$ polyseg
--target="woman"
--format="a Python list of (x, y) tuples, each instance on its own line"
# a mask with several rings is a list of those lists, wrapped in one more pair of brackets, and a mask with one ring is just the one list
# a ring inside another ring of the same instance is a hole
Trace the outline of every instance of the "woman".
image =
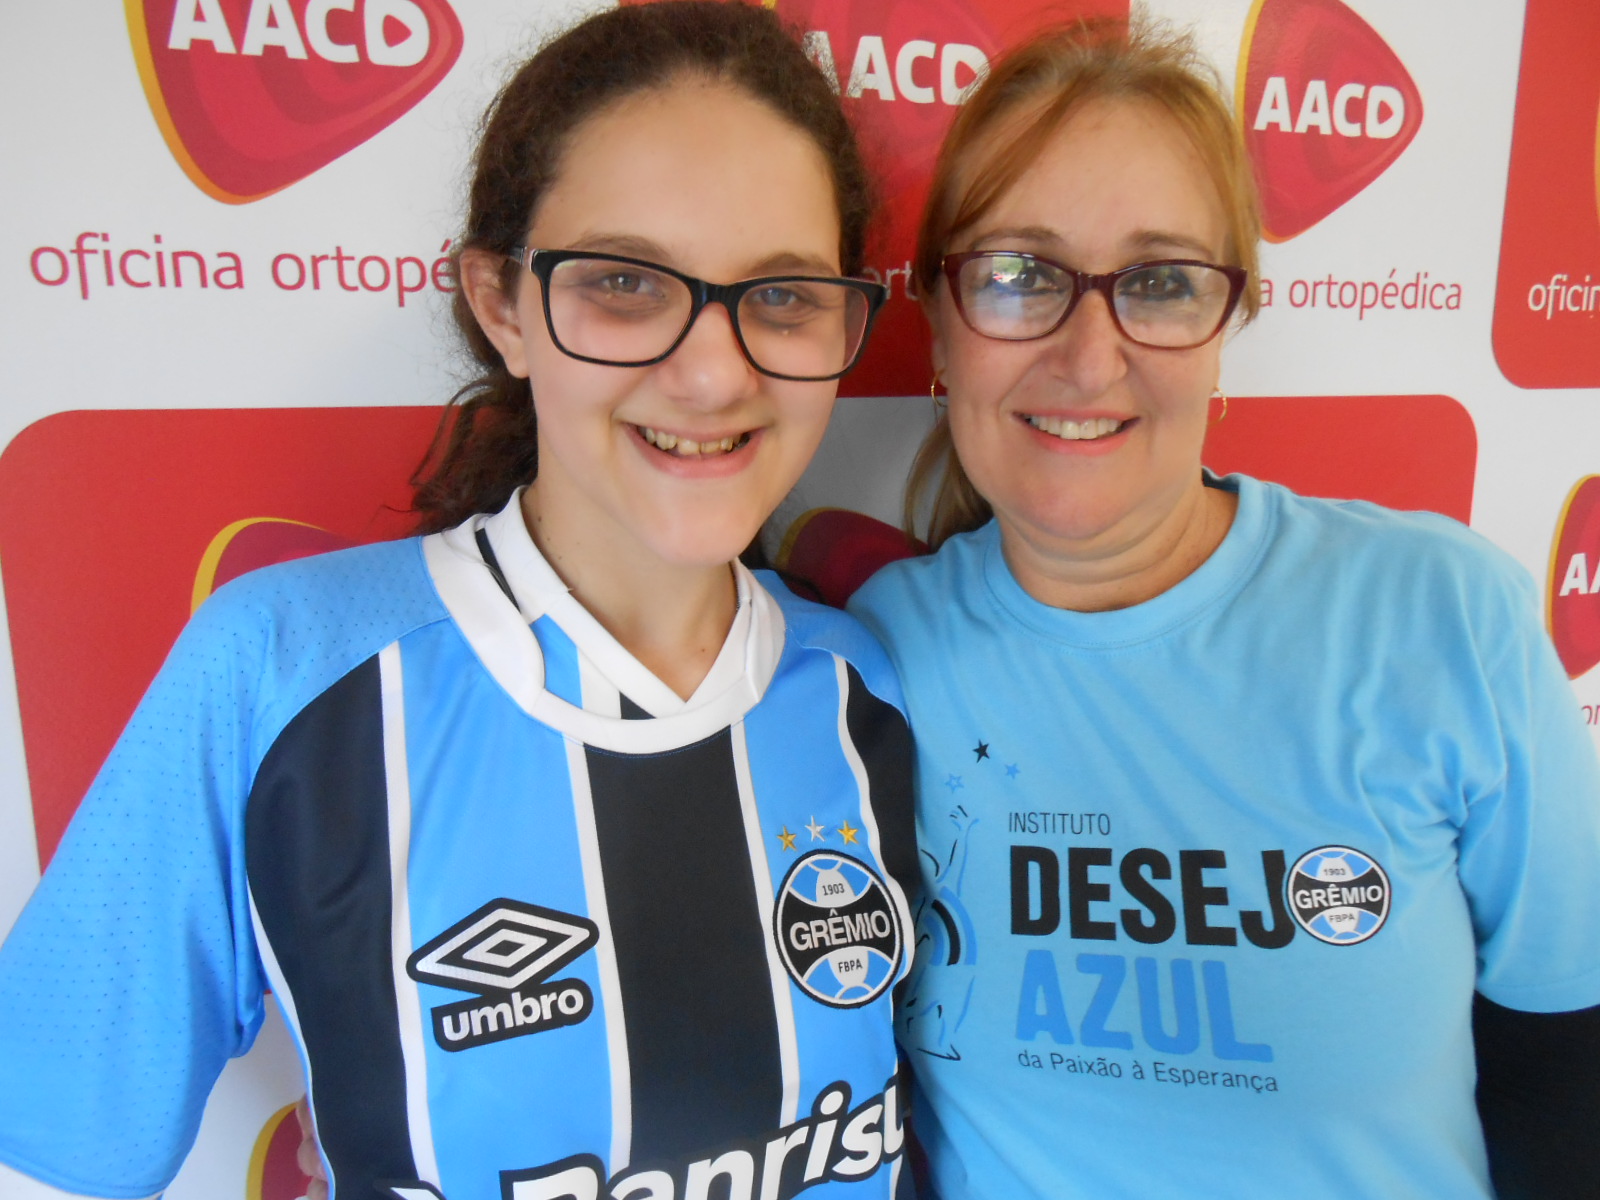
[(908, 737), (887, 660), (851, 620), (771, 592), (734, 560), (810, 459), (882, 292), (858, 280), (867, 207), (863, 170), (835, 96), (773, 14), (737, 4), (668, 3), (593, 16), (534, 56), (503, 91), (486, 120), (470, 195), (457, 316), (484, 373), (465, 393), (441, 467), (420, 498), (432, 535), (272, 568), (226, 588), (197, 616), (126, 730), (0, 959), (0, 1190), (116, 1196), (159, 1193), (179, 1167), (222, 1061), (249, 1048), (270, 985), (306, 1063), (312, 1114), (339, 1197), (674, 1197), (892, 1194), (902, 1143), (887, 992), (906, 969), (911, 841)]
[[(1474, 1095), (1473, 994), (1479, 995), (1485, 1114), (1535, 1138), (1494, 1146), (1502, 1195), (1591, 1196), (1600, 933), (1588, 887), (1600, 865), (1600, 777), (1565, 681), (1542, 634), (1530, 581), (1481, 539), (1444, 518), (1302, 498), (1254, 479), (1205, 475), (1199, 462), (1229, 317), (1254, 315), (1258, 225), (1249, 167), (1223, 100), (1184, 40), (1104, 26), (1039, 38), (1004, 58), (960, 113), (937, 166), (915, 266), (949, 406), (920, 457), (910, 509), (930, 512), (935, 556), (891, 565), (851, 605), (884, 642), (901, 674), (917, 742), (925, 905), (900, 1030), (920, 1083), (916, 1126), (940, 1197), (1489, 1197), (1492, 1193)], [(1506, 1057), (1534, 1103), (1509, 1110), (1489, 1068)]]

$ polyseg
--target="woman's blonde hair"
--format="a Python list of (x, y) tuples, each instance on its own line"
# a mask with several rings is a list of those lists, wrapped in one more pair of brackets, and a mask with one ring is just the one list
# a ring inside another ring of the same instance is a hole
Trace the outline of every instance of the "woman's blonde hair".
[[(1259, 308), (1259, 202), (1252, 168), (1215, 70), (1200, 54), (1191, 34), (1137, 16), (1132, 21), (1092, 20), (1042, 31), (997, 59), (960, 110), (940, 150), (920, 228), (913, 265), (914, 284), (926, 304), (942, 282), (941, 261), (954, 239), (982, 219), (1034, 162), (1070, 115), (1094, 100), (1145, 100), (1160, 106), (1190, 138), (1218, 192), (1226, 221), (1225, 265), (1243, 266), (1250, 274), (1237, 311), (1242, 324), (1254, 318)], [(934, 549), (952, 535), (979, 527), (993, 512), (967, 477), (954, 450), (947, 414), (942, 414), (915, 457), (905, 499), (905, 527), (912, 535), (923, 496), (932, 492), (927, 539)], [(1008, 128), (1006, 120), (1025, 106), (1037, 106), (1034, 118)]]

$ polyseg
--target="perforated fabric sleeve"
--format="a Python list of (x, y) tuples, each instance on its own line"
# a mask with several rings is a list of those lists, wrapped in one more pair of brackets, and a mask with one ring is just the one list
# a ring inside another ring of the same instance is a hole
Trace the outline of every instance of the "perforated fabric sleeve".
[(0, 1195), (9, 1200), (72, 1200), (82, 1194), (64, 1191), (0, 1163)]
[(285, 722), (306, 700), (410, 627), (441, 613), (429, 588), (414, 585), (421, 569), (415, 543), (395, 543), (258, 572), (220, 590), (185, 629), (96, 779), (31, 900), (0, 951), (0, 1161), (67, 1192), (135, 1200), (166, 1188), (194, 1140), (207, 1096), (226, 1060), (250, 1048), (263, 1018), (263, 976), (254, 941), (242, 850), (242, 808), (255, 767)]

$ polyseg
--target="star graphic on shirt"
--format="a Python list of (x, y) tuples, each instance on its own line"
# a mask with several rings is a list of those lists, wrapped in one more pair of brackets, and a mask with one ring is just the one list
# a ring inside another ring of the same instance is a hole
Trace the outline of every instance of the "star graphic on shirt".
[(989, 744), (980, 740), (977, 746), (974, 750), (976, 761), (981, 761), (989, 757)]
[(792, 833), (784, 826), (778, 837), (783, 849), (787, 851), (792, 851), (796, 849), (796, 835)]
[(825, 840), (826, 835), (826, 831), (825, 827), (815, 822), (814, 814), (811, 818), (811, 822), (803, 827), (808, 830), (813, 841)]
[(947, 776), (945, 786), (950, 789), (952, 793), (964, 787), (963, 781), (961, 776), (952, 773)]
[(860, 831), (846, 820), (838, 830), (841, 835), (845, 844), (859, 844), (856, 835)]
[(1015, 779), (1020, 772), (1020, 768), (1017, 764), (1013, 763), (1006, 766), (1005, 771), (1008, 778)]

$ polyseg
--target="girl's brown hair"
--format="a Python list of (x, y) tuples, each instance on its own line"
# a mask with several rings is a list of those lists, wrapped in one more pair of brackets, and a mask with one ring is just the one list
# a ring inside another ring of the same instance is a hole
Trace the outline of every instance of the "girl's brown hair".
[[(1043, 31), (997, 59), (956, 117), (940, 151), (918, 235), (913, 267), (914, 284), (927, 304), (942, 284), (941, 260), (957, 237), (981, 220), (1038, 157), (1066, 120), (1085, 103), (1100, 99), (1146, 101), (1160, 106), (1190, 138), (1216, 187), (1227, 225), (1226, 265), (1244, 266), (1250, 275), (1238, 309), (1241, 324), (1253, 319), (1259, 309), (1259, 202), (1251, 165), (1215, 72), (1198, 51), (1190, 35), (1147, 21), (1095, 20)], [(915, 457), (905, 498), (906, 531), (914, 535), (915, 515), (930, 491), (927, 541), (935, 549), (953, 534), (975, 529), (991, 518), (992, 509), (967, 478), (953, 446), (947, 415), (942, 414)], [(1010, 120), (1026, 107), (1033, 110), (1026, 122)]]
[[(521, 241), (541, 200), (558, 177), (565, 150), (582, 122), (622, 98), (687, 76), (732, 84), (812, 136), (830, 168), (840, 224), (840, 263), (846, 275), (860, 271), (871, 204), (870, 186), (853, 134), (829, 81), (804, 54), (794, 34), (768, 9), (724, 0), (662, 0), (658, 3), (622, 7), (594, 15), (546, 45), (519, 69), (487, 109), (473, 163), (464, 233), (452, 252), (458, 269), (462, 252), (484, 250), (504, 254)], [(480, 373), (454, 396), (412, 484), (420, 533), (450, 528), (475, 513), (496, 510), (537, 472), (536, 423), (529, 381), (511, 375), (458, 290), (453, 300), (452, 317)], [(500, 280), (504, 290), (514, 289), (520, 267), (509, 259)]]

